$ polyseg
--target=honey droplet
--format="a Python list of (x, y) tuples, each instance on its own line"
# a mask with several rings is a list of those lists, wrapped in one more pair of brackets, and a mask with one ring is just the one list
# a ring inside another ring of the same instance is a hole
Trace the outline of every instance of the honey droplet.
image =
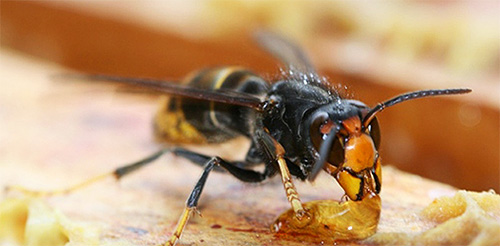
[(336, 201), (328, 200), (319, 200), (307, 202), (303, 204), (310, 216), (308, 222), (305, 226), (303, 221), (299, 221), (296, 217), (294, 211), (290, 209), (279, 216), (270, 228), (281, 237), (292, 237), (307, 240), (306, 237), (318, 240), (326, 241), (357, 240), (363, 239), (373, 235), (376, 231), (380, 215), (381, 207), (381, 201), (378, 195), (373, 194), (366, 196), (362, 201), (349, 201), (340, 203)]

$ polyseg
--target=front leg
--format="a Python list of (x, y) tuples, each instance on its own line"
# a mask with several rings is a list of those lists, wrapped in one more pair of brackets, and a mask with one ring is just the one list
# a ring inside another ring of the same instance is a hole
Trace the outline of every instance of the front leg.
[(277, 156), (277, 162), (279, 166), (280, 171), (283, 185), (289, 202), (290, 202), (291, 206), (295, 213), (297, 218), (300, 220), (306, 215), (306, 211), (303, 207), (297, 191), (292, 181), (291, 175), (284, 159), (283, 156)]
[(285, 151), (281, 144), (278, 143), (269, 133), (267, 129), (257, 132), (258, 140), (272, 160), (277, 162), (288, 201), (290, 202), (291, 206), (295, 213), (297, 219), (301, 220), (306, 217), (306, 221), (310, 219), (310, 217), (307, 212), (303, 207), (297, 191), (292, 181), (292, 177), (286, 163), (285, 157)]

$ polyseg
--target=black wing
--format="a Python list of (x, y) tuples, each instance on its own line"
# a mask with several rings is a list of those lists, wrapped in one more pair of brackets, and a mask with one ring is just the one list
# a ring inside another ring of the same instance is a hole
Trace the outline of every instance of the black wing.
[(78, 79), (90, 81), (102, 81), (115, 82), (119, 84), (130, 86), (135, 86), (175, 96), (185, 97), (202, 100), (218, 102), (222, 103), (242, 106), (260, 110), (262, 101), (257, 97), (250, 94), (235, 91), (219, 90), (211, 90), (198, 88), (190, 86), (182, 85), (167, 81), (144, 78), (133, 78), (105, 75), (81, 74), (66, 74), (64, 75), (56, 76), (59, 78)]
[(300, 47), (291, 41), (283, 37), (271, 32), (260, 30), (255, 33), (255, 38), (260, 45), (263, 48), (274, 56), (281, 60), (281, 62), (285, 64), (290, 71), (296, 71), (310, 76), (312, 75), (316, 75), (316, 72), (312, 64), (307, 56)]

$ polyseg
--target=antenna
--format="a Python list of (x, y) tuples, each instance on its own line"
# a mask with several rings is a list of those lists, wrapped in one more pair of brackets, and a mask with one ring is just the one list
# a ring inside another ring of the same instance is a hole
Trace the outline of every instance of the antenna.
[(452, 89), (430, 90), (425, 90), (406, 93), (395, 97), (377, 105), (369, 111), (363, 120), (362, 125), (365, 129), (368, 125), (378, 112), (382, 111), (386, 108), (405, 101), (432, 96), (447, 95), (463, 94), (471, 92), (473, 90), (466, 88), (459, 88), (457, 89)]

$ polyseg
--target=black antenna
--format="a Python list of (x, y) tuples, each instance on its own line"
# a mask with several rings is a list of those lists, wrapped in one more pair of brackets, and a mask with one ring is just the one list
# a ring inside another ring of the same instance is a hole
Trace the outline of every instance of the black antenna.
[(411, 92), (397, 96), (382, 103), (380, 103), (368, 112), (364, 118), (362, 124), (365, 129), (367, 126), (375, 116), (379, 112), (383, 111), (386, 108), (405, 101), (421, 98), (433, 96), (446, 95), (463, 94), (471, 92), (473, 90), (466, 88), (460, 88), (456, 89), (452, 89), (432, 90), (426, 90)]

